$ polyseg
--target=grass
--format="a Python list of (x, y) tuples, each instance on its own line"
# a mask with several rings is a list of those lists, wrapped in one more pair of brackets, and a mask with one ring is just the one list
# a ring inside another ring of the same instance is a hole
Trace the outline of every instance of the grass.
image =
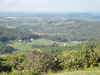
[(10, 45), (16, 49), (23, 51), (27, 51), (31, 49), (32, 48), (32, 44), (31, 43), (19, 42), (14, 42)]
[[(29, 50), (29, 49), (33, 47), (31, 46), (41, 46), (39, 47), (44, 46), (52, 46), (54, 43), (54, 41), (46, 39), (34, 39), (30, 42), (27, 42), (23, 41), (19, 42), (17, 41), (13, 41), (12, 44), (9, 45), (17, 49), (27, 51), (25, 50)], [(67, 42), (58, 42), (59, 46), (62, 46), (63, 47), (65, 43), (66, 45), (67, 46), (75, 46), (80, 43)]]
[(32, 45), (36, 45), (43, 46), (50, 46), (54, 43), (53, 42), (52, 40), (44, 39), (36, 39), (38, 40), (34, 40), (32, 41)]
[(23, 72), (18, 72), (6, 73), (0, 73), (0, 75), (100, 75), (100, 71), (77, 71), (75, 72), (65, 72), (57, 73), (53, 73), (43, 74), (45, 73), (42, 74), (29, 72), (25, 72), (21, 73)]
[(52, 40), (42, 39), (37, 39), (35, 40), (30, 41), (32, 42), (28, 42), (22, 41), (23, 42), (14, 41), (9, 45), (13, 47), (16, 49), (23, 51), (27, 51), (32, 49), (34, 45), (34, 47), (37, 46), (35, 47), (40, 46), (38, 47), (45, 46), (50, 46), (54, 43), (53, 42)]
[(48, 75), (100, 75), (100, 71), (78, 71), (76, 72), (69, 72), (57, 73), (45, 74)]
[(40, 73), (28, 72), (13, 72), (9, 73), (5, 72), (1, 72), (3, 73), (0, 73), (0, 75), (42, 75)]

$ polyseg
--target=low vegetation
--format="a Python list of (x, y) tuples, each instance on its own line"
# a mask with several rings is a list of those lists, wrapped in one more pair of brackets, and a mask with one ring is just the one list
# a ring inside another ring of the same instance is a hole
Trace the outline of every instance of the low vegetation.
[[(34, 48), (30, 50), (28, 50), (25, 52), (20, 51), (16, 50), (14, 52), (10, 53), (7, 47), (7, 49), (6, 48), (6, 46), (3, 46), (2, 48), (2, 43), (0, 44), (1, 48), (1, 50), (5, 49), (5, 50), (4, 54), (3, 53), (0, 57), (0, 72), (5, 74), (7, 73), (11, 75), (11, 74), (15, 73), (14, 75), (26, 74), (29, 73), (33, 75), (35, 74), (40, 75), (40, 74), (52, 72), (53, 73), (63, 71), (67, 71), (69, 74), (70, 75), (71, 73), (68, 72), (72, 71), (78, 71), (83, 70), (87, 71), (98, 70), (100, 69), (100, 53), (99, 55), (100, 43), (98, 42), (88, 42), (86, 43), (78, 44), (78, 47), (77, 45), (67, 46), (64, 47), (60, 46), (52, 47), (50, 48), (56, 50), (52, 53), (48, 53), (50, 52), (50, 50), (47, 46), (47, 48)], [(62, 51), (59, 51), (59, 49), (62, 49)], [(64, 75), (63, 73), (60, 74)], [(13, 48), (9, 49), (12, 50), (12, 49)], [(47, 51), (44, 50), (46, 49)], [(6, 50), (8, 50), (8, 51), (5, 51)], [(66, 72), (64, 73), (67, 74)]]

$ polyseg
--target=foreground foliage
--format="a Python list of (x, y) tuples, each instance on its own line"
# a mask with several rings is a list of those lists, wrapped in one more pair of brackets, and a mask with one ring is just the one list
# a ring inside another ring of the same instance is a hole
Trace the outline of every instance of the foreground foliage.
[[(99, 52), (100, 48), (100, 43), (98, 42), (90, 42), (88, 43), (88, 42), (77, 46), (81, 46), (78, 48), (76, 47), (77, 45), (76, 46), (71, 47), (71, 49), (68, 47), (59, 47), (53, 48), (57, 50), (54, 52), (52, 53), (47, 53), (49, 52), (44, 50), (38, 49), (33, 49), (26, 52), (20, 52), (20, 53), (18, 52), (10, 54), (4, 54), (0, 56), (0, 72), (9, 73), (7, 74), (11, 73), (10, 75), (13, 73), (17, 73), (13, 75), (21, 75), (19, 74), (23, 73), (27, 74), (25, 72), (33, 74), (32, 73), (42, 74), (40, 73), (46, 73), (50, 71), (53, 72), (57, 72), (65, 70), (67, 71), (71, 71), (86, 70), (96, 70), (100, 69), (100, 56)], [(60, 51), (57, 49), (62, 49), (60, 48), (64, 48), (60, 53), (56, 51)], [(49, 49), (45, 48), (48, 50), (51, 50)], [(76, 48), (76, 50), (74, 50), (74, 49), (75, 48)], [(70, 50), (67, 50), (68, 49)]]

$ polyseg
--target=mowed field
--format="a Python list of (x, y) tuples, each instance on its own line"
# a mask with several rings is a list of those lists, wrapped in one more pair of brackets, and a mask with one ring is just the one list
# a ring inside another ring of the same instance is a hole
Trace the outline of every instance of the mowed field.
[(76, 72), (68, 72), (58, 73), (52, 74), (54, 73), (48, 74), (46, 75), (100, 75), (100, 71), (78, 71)]

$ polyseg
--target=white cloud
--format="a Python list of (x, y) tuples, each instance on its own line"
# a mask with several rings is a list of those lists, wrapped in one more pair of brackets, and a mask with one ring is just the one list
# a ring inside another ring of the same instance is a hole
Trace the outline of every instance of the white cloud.
[(26, 12), (31, 11), (29, 12), (34, 11), (38, 11), (44, 9), (48, 7), (48, 0), (1, 0), (0, 3), (0, 11), (28, 11)]
[(69, 11), (67, 12), (74, 11), (72, 12), (77, 11), (84, 11), (82, 12), (87, 11), (93, 11), (100, 12), (100, 0), (0, 0), (0, 12), (4, 11), (8, 12), (8, 11), (23, 12), (65, 12)]

